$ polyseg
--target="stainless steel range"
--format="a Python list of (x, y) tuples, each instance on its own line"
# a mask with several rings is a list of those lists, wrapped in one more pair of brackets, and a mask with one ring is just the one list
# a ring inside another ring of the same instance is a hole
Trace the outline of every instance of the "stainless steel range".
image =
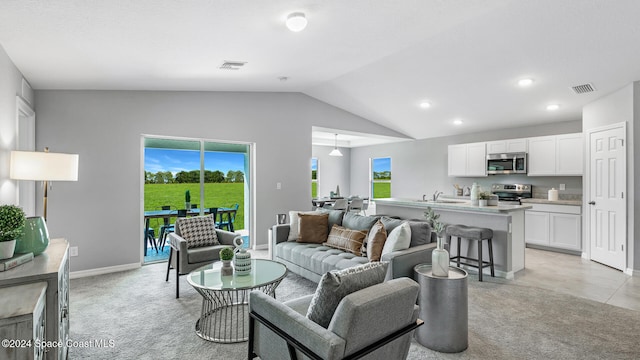
[(505, 201), (516, 202), (520, 204), (520, 199), (527, 198), (532, 198), (532, 184), (493, 184), (491, 188), (492, 193), (498, 196), (499, 201)]

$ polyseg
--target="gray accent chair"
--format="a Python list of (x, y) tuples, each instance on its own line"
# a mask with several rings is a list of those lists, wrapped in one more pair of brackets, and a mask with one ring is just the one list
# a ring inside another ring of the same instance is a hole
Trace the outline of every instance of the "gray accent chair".
[(384, 282), (349, 294), (341, 300), (327, 329), (305, 317), (313, 295), (309, 295), (282, 303), (259, 291), (251, 291), (250, 296), (250, 318), (248, 359), (252, 359), (258, 356), (263, 360), (278, 359), (356, 359), (366, 355), (368, 359), (406, 359), (414, 329), (423, 324), (418, 318), (419, 308), (416, 303), (420, 285), (408, 278), (400, 278)]
[(187, 240), (182, 237), (179, 228), (179, 222), (176, 222), (174, 232), (168, 234), (168, 241), (170, 250), (165, 281), (169, 281), (169, 273), (171, 268), (176, 269), (176, 298), (179, 298), (179, 276), (189, 273), (197, 268), (215, 261), (219, 261), (219, 253), (222, 248), (229, 247), (234, 247), (234, 239), (242, 236), (235, 233), (219, 229), (215, 229), (220, 245), (209, 246), (205, 246), (194, 248), (187, 248)]

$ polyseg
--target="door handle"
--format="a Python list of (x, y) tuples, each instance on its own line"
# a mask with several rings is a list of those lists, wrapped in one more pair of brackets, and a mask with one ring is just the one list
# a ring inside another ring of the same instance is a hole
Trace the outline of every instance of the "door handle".
[(596, 204), (595, 201), (591, 201), (587, 204), (591, 205), (595, 205)]

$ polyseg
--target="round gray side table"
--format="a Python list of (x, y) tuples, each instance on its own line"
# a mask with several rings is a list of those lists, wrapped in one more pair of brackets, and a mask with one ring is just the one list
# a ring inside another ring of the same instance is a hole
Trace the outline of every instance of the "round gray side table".
[(464, 351), (468, 346), (468, 302), (467, 271), (454, 267), (449, 267), (449, 277), (437, 277), (432, 274), (432, 266), (428, 264), (419, 264), (414, 267), (415, 279), (420, 285), (420, 292), (418, 300), (420, 318), (424, 321), (424, 325), (416, 330), (415, 336), (418, 343), (433, 350), (446, 353), (452, 353)]

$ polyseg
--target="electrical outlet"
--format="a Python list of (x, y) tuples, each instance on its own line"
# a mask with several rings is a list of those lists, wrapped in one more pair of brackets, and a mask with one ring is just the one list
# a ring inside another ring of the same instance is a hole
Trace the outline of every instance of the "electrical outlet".
[(72, 257), (78, 256), (78, 247), (76, 246), (74, 247), (70, 247), (69, 250), (69, 255)]
[(276, 189), (279, 190), (283, 187), (282, 186), (281, 182), (277, 182), (276, 185)]
[(566, 188), (565, 189), (565, 184), (560, 184), (559, 186), (559, 190), (565, 190)]

